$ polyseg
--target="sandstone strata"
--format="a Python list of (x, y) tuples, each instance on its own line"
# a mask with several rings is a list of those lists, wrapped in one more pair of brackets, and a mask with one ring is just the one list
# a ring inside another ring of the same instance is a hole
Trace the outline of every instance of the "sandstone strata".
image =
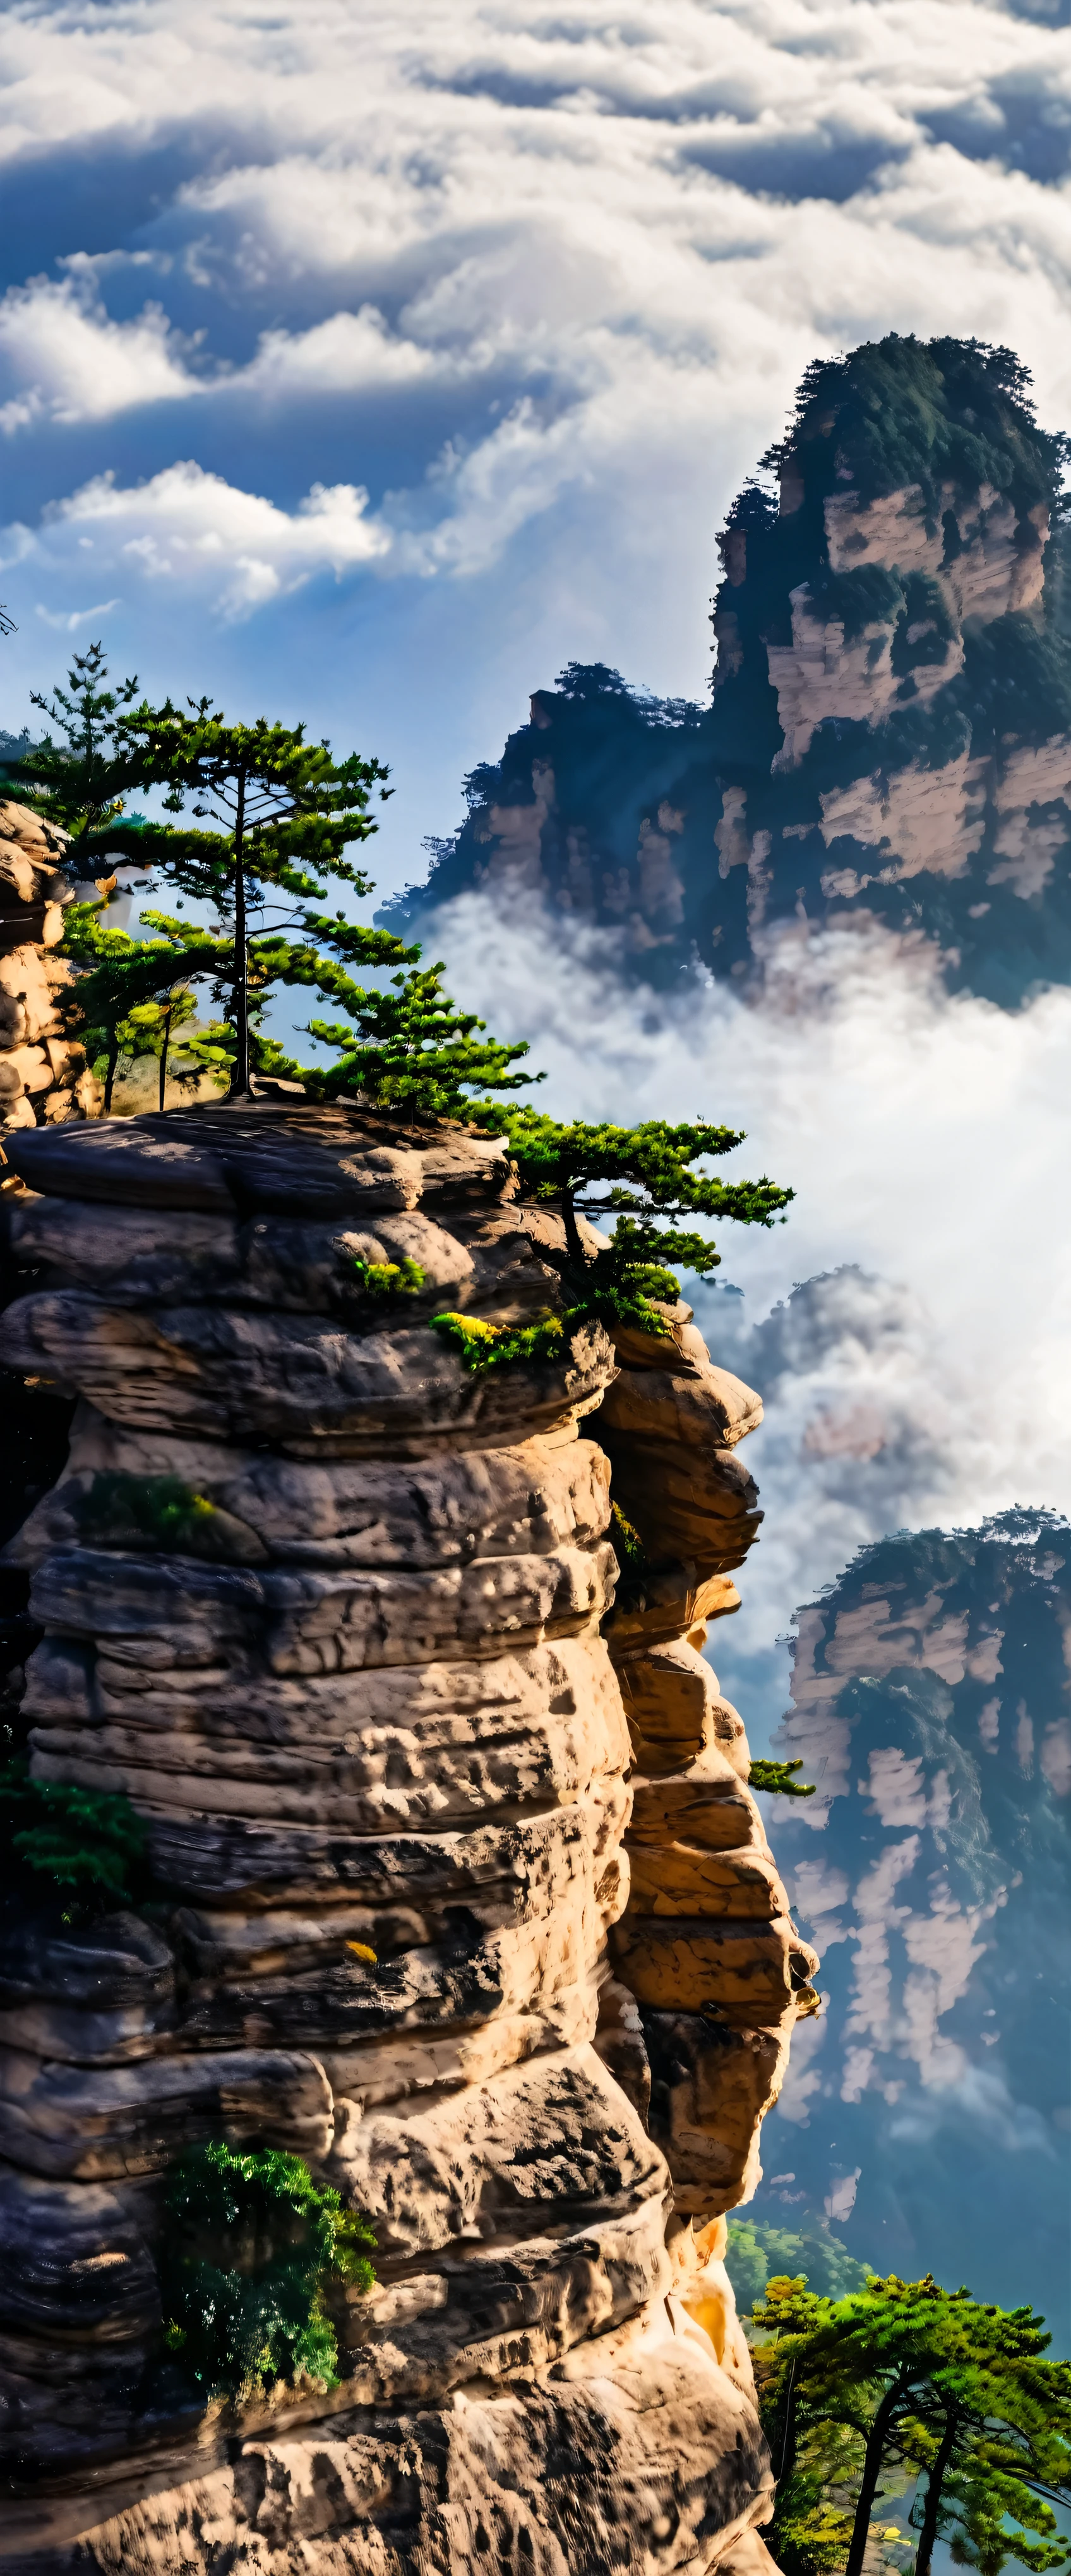
[[(44, 1638), (29, 1661), (24, 1709), (35, 1778), (125, 1793), (146, 1823), (156, 1901), (79, 1928), (48, 1909), (7, 1925), (0, 1966), (0, 2392), (9, 2501), (0, 2552), (33, 2569), (447, 2571), (498, 2563), (542, 2569), (759, 2567), (771, 2480), (723, 2256), (724, 2216), (755, 2184), (759, 2134), (816, 1961), (796, 1935), (752, 1796), (745, 1732), (699, 1651), (757, 1526), (755, 1489), (737, 1454), (758, 1399), (712, 1363), (685, 1307), (667, 1312), (668, 1336), (576, 1331), (555, 1358), (473, 1374), (429, 1322), (443, 1307), (512, 1322), (556, 1308), (556, 1219), (522, 1206), (500, 1146), (457, 1127), (400, 1133), (371, 1113), (258, 1105), (10, 1137), (12, 1246), (43, 1282), (5, 1316), (4, 1362), (78, 1394), (68, 1468), (14, 1542)], [(334, 2297), (340, 2384), (279, 2386), (248, 2405), (201, 2404), (163, 2351), (155, 2256), (166, 2171), (180, 2148), (218, 2135), (297, 2149), (375, 2228), (377, 2287)], [(198, 1502), (177, 1543), (161, 1539), (149, 1505), (161, 1482)], [(416, 1260), (425, 1284), (391, 1301), (368, 1294), (367, 1265)], [(631, 1530), (623, 1581), (612, 1542), (610, 1473)]]
[(98, 1115), (101, 1094), (81, 1048), (64, 1037), (56, 999), (74, 970), (55, 953), (62, 936), (64, 909), (76, 892), (64, 869), (66, 836), (25, 806), (0, 802), (0, 1130), (9, 1131)]

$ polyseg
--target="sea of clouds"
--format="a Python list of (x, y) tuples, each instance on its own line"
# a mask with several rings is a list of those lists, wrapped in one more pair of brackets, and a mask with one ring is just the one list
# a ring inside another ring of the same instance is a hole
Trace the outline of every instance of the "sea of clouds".
[(783, 1226), (716, 1229), (722, 1267), (716, 1287), (688, 1286), (715, 1357), (760, 1389), (768, 1418), (746, 1446), (767, 1518), (741, 1581), (745, 1607), (711, 1639), (721, 1678), (739, 1695), (759, 1748), (784, 1706), (787, 1660), (773, 1651), (794, 1610), (836, 1577), (858, 1547), (900, 1527), (963, 1526), (1015, 1503), (1071, 1511), (1071, 1236), (1064, 1179), (1071, 1152), (1071, 993), (1051, 991), (1014, 1016), (970, 995), (948, 995), (933, 948), (899, 941), (877, 926), (806, 935), (792, 927), (768, 949), (763, 988), (750, 998), (698, 974), (669, 996), (624, 986), (606, 946), (555, 921), (472, 894), (436, 916), (431, 944), (454, 984), (507, 1036), (526, 1034), (546, 1079), (535, 1098), (554, 1113), (616, 1118), (717, 1116), (748, 1135), (722, 1169), (790, 1184), (798, 1194)]
[(604, 658), (662, 692), (702, 691), (719, 513), (782, 420), (808, 360), (884, 330), (970, 332), (1013, 343), (1035, 372), (1044, 420), (1071, 420), (1071, 37), (1066, 0), (1006, 8), (972, 0), (589, 0), (534, 12), (528, 0), (397, 0), (385, 11), (336, 0), (229, 0), (15, 0), (0, 15), (0, 433), (6, 494), (2, 591), (17, 619), (0, 720), (18, 726), (69, 648), (99, 631), (154, 690), (208, 687), (247, 714), (263, 705), (392, 759), (399, 789), (384, 841), (384, 881), (414, 874), (422, 833), (450, 827), (461, 773), (489, 751), (566, 658)]
[[(1010, 341), (1034, 371), (1042, 420), (1071, 423), (1071, 0), (625, 0), (584, 0), (534, 12), (528, 0), (396, 0), (388, 12), (337, 1), (15, 0), (0, 15), (0, 443), (6, 496), (0, 588), (19, 629), (0, 649), (0, 725), (38, 722), (30, 700), (93, 635), (154, 693), (210, 690), (235, 713), (278, 715), (391, 760), (395, 787), (373, 863), (382, 890), (422, 872), (420, 838), (457, 820), (461, 774), (490, 755), (565, 660), (602, 658), (662, 693), (703, 693), (716, 528), (727, 501), (782, 422), (808, 361), (889, 329)], [(1017, 1499), (1071, 1506), (1071, 1324), (1065, 1203), (1071, 998), (1046, 995), (1014, 1018), (943, 990), (931, 952), (859, 934), (782, 943), (756, 1002), (698, 982), (666, 1001), (622, 990), (610, 953), (462, 903), (440, 929), (454, 984), (502, 1031), (531, 1035), (553, 1106), (624, 1115), (712, 1112), (750, 1130), (744, 1157), (798, 1190), (787, 1228), (725, 1240), (726, 1278), (745, 1293), (697, 1301), (721, 1355), (763, 1387), (770, 1419), (751, 1446), (768, 1516), (730, 1656), (782, 1693), (770, 1640), (860, 1542), (902, 1522), (967, 1520)]]

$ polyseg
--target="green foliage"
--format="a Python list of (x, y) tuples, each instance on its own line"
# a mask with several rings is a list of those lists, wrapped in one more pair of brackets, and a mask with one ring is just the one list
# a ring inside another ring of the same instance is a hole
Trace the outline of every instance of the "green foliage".
[[(420, 967), (420, 947), (407, 948), (386, 932), (361, 933), (359, 937), (388, 944), (392, 960), (399, 959), (410, 971), (395, 973), (383, 989), (360, 985), (339, 968), (329, 979), (311, 965), (307, 976), (284, 972), (282, 981), (308, 980), (344, 1008), (353, 1026), (337, 1021), (309, 1020), (309, 1035), (338, 1050), (339, 1061), (325, 1073), (314, 1068), (307, 1081), (314, 1095), (328, 1099), (358, 1095), (423, 1118), (473, 1116), (472, 1089), (513, 1090), (543, 1079), (513, 1070), (529, 1053), (527, 1042), (507, 1044), (486, 1036), (486, 1023), (473, 1012), (460, 1009), (441, 988), (442, 965)], [(335, 932), (336, 942), (352, 951), (357, 941)]]
[[(189, 1042), (184, 1061), (190, 1078), (207, 1069), (243, 1096), (252, 1073), (303, 1079), (312, 1098), (359, 1096), (425, 1118), (468, 1114), (469, 1092), (517, 1088), (533, 1078), (514, 1069), (528, 1048), (490, 1039), (476, 1014), (459, 1009), (441, 987), (441, 966), (421, 967), (419, 950), (392, 935), (322, 911), (331, 878), (365, 895), (370, 881), (345, 853), (376, 830), (369, 808), (374, 789), (387, 796), (387, 770), (375, 760), (334, 760), (326, 744), (307, 743), (302, 726), (228, 724), (205, 697), (183, 713), (171, 703), (130, 708), (131, 682), (112, 722), (115, 752), (108, 779), (165, 789), (164, 806), (177, 815), (188, 803), (199, 827), (133, 823), (115, 802), (88, 815), (85, 866), (115, 847), (149, 864), (185, 903), (210, 907), (219, 920), (206, 934), (163, 912), (142, 916), (157, 940), (131, 940), (82, 918), (70, 919), (66, 950), (93, 975), (71, 995), (68, 1008), (106, 1072), (108, 1101), (132, 1007), (144, 1008), (179, 978), (209, 977), (224, 1020)], [(306, 1071), (263, 1032), (264, 1009), (275, 987), (310, 988), (346, 1015), (342, 1021), (311, 1020), (308, 1033), (339, 1051), (338, 1064)], [(360, 982), (352, 969), (395, 969), (385, 988)]]
[[(525, 1105), (497, 1112), (498, 1130), (506, 1135), (527, 1193), (539, 1203), (558, 1204), (567, 1196), (574, 1208), (590, 1215), (625, 1210), (634, 1223), (629, 1266), (634, 1269), (640, 1257), (638, 1239), (649, 1220), (694, 1213), (731, 1216), (742, 1222), (771, 1224), (793, 1195), (766, 1180), (724, 1182), (693, 1170), (695, 1163), (727, 1154), (745, 1140), (741, 1132), (703, 1122), (673, 1125), (660, 1120), (628, 1128), (610, 1124), (559, 1123)], [(705, 1269), (716, 1266), (708, 1244), (697, 1238)], [(670, 1257), (692, 1260), (692, 1240), (688, 1250)]]
[[(105, 1074), (107, 1108), (124, 1047), (159, 1055), (162, 1106), (172, 1032), (192, 1013), (191, 984), (209, 979), (223, 1021), (191, 1036), (175, 1071), (191, 1081), (207, 1069), (243, 1097), (255, 1072), (301, 1078), (312, 1099), (358, 1098), (423, 1119), (473, 1116), (509, 1139), (526, 1187), (563, 1210), (568, 1240), (569, 1295), (575, 1321), (600, 1316), (665, 1334), (651, 1299), (677, 1295), (676, 1262), (707, 1272), (719, 1258), (705, 1234), (676, 1220), (716, 1214), (769, 1225), (792, 1196), (767, 1181), (722, 1183), (692, 1167), (742, 1141), (731, 1130), (710, 1125), (566, 1126), (489, 1097), (532, 1086), (525, 1042), (500, 1042), (443, 991), (441, 964), (423, 966), (419, 947), (322, 909), (331, 878), (364, 895), (370, 881), (345, 853), (375, 830), (369, 802), (388, 774), (376, 760), (334, 759), (327, 745), (308, 743), (302, 726), (228, 723), (208, 699), (131, 707), (134, 681), (116, 699), (100, 693), (101, 647), (86, 658), (90, 734), (109, 727), (109, 782), (159, 787), (173, 816), (190, 806), (198, 828), (124, 820), (115, 798), (87, 809), (85, 866), (114, 846), (150, 864), (181, 899), (175, 913), (146, 912), (144, 938), (106, 928), (98, 906), (76, 906), (68, 917), (65, 951), (83, 971), (64, 1004), (70, 1028)], [(277, 987), (309, 989), (344, 1016), (308, 1021), (309, 1035), (338, 1052), (335, 1064), (304, 1071), (263, 1033), (263, 1011)], [(575, 1223), (578, 1210), (616, 1214), (614, 1241), (596, 1264)], [(178, 917), (188, 900), (220, 916), (208, 931), (191, 927)], [(369, 969), (388, 972), (382, 985), (361, 980)]]
[(367, 811), (372, 789), (389, 774), (379, 762), (354, 755), (336, 763), (326, 743), (307, 743), (304, 726), (229, 723), (204, 697), (186, 715), (168, 700), (155, 709), (144, 702), (118, 719), (117, 731), (141, 783), (163, 787), (165, 808), (178, 814), (192, 797), (192, 813), (218, 827), (207, 832), (171, 829), (140, 841), (136, 855), (152, 855), (167, 843), (166, 876), (185, 895), (228, 911), (243, 867), (251, 884), (276, 887), (305, 900), (322, 900), (324, 876), (346, 880), (361, 894), (368, 892), (367, 878), (343, 854), (348, 845), (365, 840), (375, 827)]
[(173, 1475), (141, 1476), (123, 1471), (98, 1471), (75, 1507), (80, 1529), (87, 1539), (116, 1544), (140, 1543), (177, 1551), (202, 1553), (216, 1515), (215, 1506)]
[(977, 752), (992, 750), (1009, 731), (1022, 741), (1038, 743), (1071, 728), (1071, 639), (1052, 621), (1040, 626), (1025, 614), (1014, 612), (983, 625), (973, 624), (966, 633), (964, 670), (952, 689), (970, 715), (972, 748)]
[(58, 745), (48, 733), (13, 766), (17, 794), (78, 840), (104, 831), (122, 814), (124, 795), (136, 768), (121, 732), (123, 716), (138, 688), (136, 675), (112, 691), (107, 687), (108, 665), (99, 640), (82, 656), (76, 655), (68, 676), (68, 689), (57, 686), (51, 702), (37, 692), (31, 693), (31, 703), (43, 711), (65, 740)]
[(794, 1797), (808, 1797), (815, 1794), (816, 1784), (805, 1785), (797, 1781), (794, 1776), (802, 1767), (802, 1760), (779, 1762), (766, 1759), (752, 1759), (749, 1772), (749, 1784), (752, 1789), (770, 1794), (782, 1794)]
[(950, 643), (956, 632), (956, 625), (946, 593), (938, 581), (916, 569), (903, 576), (903, 606), (892, 645), (891, 662), (893, 670), (902, 676), (922, 667), (942, 664), (948, 659)]
[[(480, 1105), (481, 1123), (506, 1136), (526, 1195), (562, 1211), (566, 1237), (565, 1282), (570, 1323), (598, 1315), (662, 1334), (668, 1328), (649, 1301), (653, 1295), (677, 1297), (680, 1283), (668, 1264), (678, 1262), (706, 1276), (721, 1260), (709, 1238), (674, 1222), (687, 1215), (722, 1216), (744, 1223), (772, 1225), (794, 1195), (767, 1180), (724, 1182), (692, 1167), (730, 1152), (745, 1139), (738, 1131), (704, 1122), (686, 1125), (653, 1120), (629, 1129), (611, 1124), (559, 1123), (526, 1105)], [(617, 1216), (613, 1237), (602, 1249), (588, 1248), (576, 1219), (609, 1214)]]
[(638, 1532), (617, 1503), (611, 1503), (611, 1526), (612, 1544), (623, 1573), (633, 1576), (641, 1576), (648, 1568), (649, 1560)]
[(768, 451), (762, 466), (777, 470), (790, 453), (801, 463), (806, 483), (815, 477), (822, 490), (832, 490), (838, 468), (864, 502), (915, 484), (931, 517), (940, 515), (944, 484), (969, 494), (985, 483), (1014, 500), (1019, 516), (1041, 503), (1058, 513), (1067, 441), (1038, 429), (1031, 395), (1029, 373), (1012, 350), (969, 339), (942, 337), (923, 343), (908, 335), (888, 334), (881, 342), (863, 344), (844, 358), (815, 360), (804, 372), (786, 439)]
[[(831, 2477), (850, 2475), (850, 2461), (835, 2456), (798, 2473), (793, 2483), (791, 2505), (785, 2496), (775, 2517), (774, 2529), (764, 2536), (785, 2576), (838, 2576), (844, 2566), (852, 2534), (852, 2515), (832, 2502), (826, 2490)], [(893, 2526), (880, 2536), (891, 2539)]]
[(825, 2224), (803, 2223), (797, 2228), (784, 2228), (748, 2218), (732, 2218), (728, 2225), (727, 2265), (740, 2312), (748, 2315), (763, 2293), (770, 2275), (803, 2276), (809, 2289), (833, 2300), (863, 2287), (872, 2267), (858, 2262)]
[(839, 618), (843, 623), (845, 645), (855, 642), (868, 624), (895, 625), (904, 612), (904, 591), (900, 577), (880, 564), (865, 564), (840, 574), (829, 571), (812, 579), (808, 586), (815, 611), (828, 619)]
[[(628, 1325), (665, 1339), (670, 1326), (652, 1299), (677, 1299), (680, 1283), (668, 1263), (676, 1260), (705, 1275), (721, 1262), (710, 1238), (674, 1222), (683, 1215), (723, 1215), (745, 1223), (772, 1224), (794, 1195), (767, 1180), (725, 1182), (692, 1167), (733, 1150), (744, 1139), (736, 1131), (704, 1122), (688, 1125), (654, 1121), (629, 1129), (612, 1124), (561, 1123), (526, 1106), (480, 1102), (475, 1110), (483, 1127), (504, 1136), (517, 1167), (524, 1196), (562, 1212), (566, 1249), (560, 1265), (565, 1301), (563, 1317), (525, 1328), (496, 1327), (461, 1316), (438, 1316), (433, 1327), (458, 1342), (467, 1366), (480, 1369), (517, 1359), (550, 1356), (555, 1337), (593, 1321)], [(617, 1217), (613, 1236), (601, 1245), (582, 1235), (578, 1218), (609, 1214)]]
[(370, 1298), (384, 1302), (396, 1302), (403, 1297), (417, 1295), (426, 1284), (424, 1271), (419, 1264), (408, 1258), (399, 1263), (368, 1263), (356, 1256), (352, 1266), (358, 1285)]
[(180, 814), (191, 799), (193, 815), (214, 828), (156, 830), (142, 839), (137, 855), (149, 855), (184, 898), (213, 906), (227, 926), (231, 953), (221, 975), (236, 1040), (233, 1089), (242, 1096), (248, 1091), (250, 1072), (250, 934), (254, 913), (263, 931), (287, 948), (283, 930), (293, 917), (288, 907), (282, 923), (264, 918), (267, 896), (322, 903), (326, 878), (347, 882), (361, 895), (368, 891), (368, 879), (343, 853), (375, 830), (367, 806), (376, 784), (384, 796), (387, 772), (379, 762), (354, 755), (336, 763), (327, 745), (307, 743), (303, 726), (229, 723), (205, 696), (182, 712), (169, 699), (155, 709), (144, 702), (117, 718), (116, 735), (140, 783), (163, 788), (165, 809)]
[[(188, 980), (218, 971), (230, 954), (227, 944), (209, 932), (198, 932), (158, 914), (145, 916), (157, 936), (136, 938), (103, 922), (100, 904), (75, 904), (65, 914), (63, 950), (83, 971), (58, 997), (66, 1031), (84, 1045), (89, 1062), (105, 1081), (105, 1113), (111, 1110), (114, 1081), (123, 1059), (155, 1054), (161, 1063), (161, 1107), (172, 1034), (189, 1020), (195, 1007)], [(187, 1062), (175, 1065), (176, 1074), (194, 1079), (204, 1068), (193, 1043), (182, 1049)]]
[(336, 2189), (316, 2183), (302, 2158), (276, 2150), (238, 2151), (216, 2141), (184, 2157), (174, 2171), (166, 2201), (168, 2220), (160, 2263), (166, 2342), (205, 2395), (246, 2396), (279, 2380), (306, 2378), (336, 2386), (337, 2338), (324, 2306), (330, 2282), (347, 2282), (361, 2292), (373, 2287), (375, 2273), (362, 2248), (375, 2240), (363, 2219), (345, 2212)]
[[(978, 2569), (982, 2576), (998, 2576), (1010, 2555), (1038, 2575), (1065, 2562), (1066, 2550), (1056, 2537), (1058, 2526), (1052, 2508), (1038, 2499), (1017, 2473), (1018, 2463), (1005, 2444), (984, 2436), (973, 2445), (960, 2473), (946, 2477), (938, 2523), (939, 2536), (947, 2541), (953, 2563)], [(1012, 2519), (1021, 2527), (1013, 2540), (1007, 2525)], [(1026, 2537), (1031, 2531), (1039, 2536), (1032, 2542)], [(931, 2459), (937, 2455), (931, 2439)]]
[[(806, 2521), (832, 2485), (854, 2487), (853, 2529), (844, 2558), (845, 2576), (860, 2576), (882, 2475), (893, 2465), (920, 2479), (911, 2515), (920, 2533), (915, 2576), (929, 2576), (935, 2541), (951, 2536), (962, 2562), (982, 2566), (993, 2576), (1009, 2556), (1042, 2575), (1067, 2555), (1055, 2542), (1057, 2504), (1071, 2503), (1071, 2365), (1044, 2358), (1049, 2340), (1042, 2320), (1026, 2307), (1008, 2312), (972, 2301), (967, 2291), (945, 2292), (930, 2276), (915, 2284), (869, 2277), (863, 2290), (835, 2300), (815, 2294), (801, 2278), (771, 2278), (752, 2312), (762, 2338), (754, 2355), (763, 2421), (781, 2477), (772, 2544), (782, 2566), (806, 2576)], [(834, 2478), (829, 2467), (831, 2443), (838, 2459)]]
[(465, 1368), (474, 1374), (484, 1374), (495, 1368), (520, 1362), (554, 1362), (562, 1357), (566, 1331), (561, 1320), (550, 1317), (528, 1326), (494, 1325), (483, 1320), (456, 1313), (444, 1313), (432, 1319), (432, 1328), (458, 1348)]
[(125, 1796), (94, 1792), (72, 1785), (32, 1781), (25, 1758), (17, 1755), (0, 1772), (0, 1809), (7, 1852), (7, 1878), (26, 1872), (65, 1900), (65, 1921), (108, 1904), (130, 1904), (143, 1872), (146, 1830)]

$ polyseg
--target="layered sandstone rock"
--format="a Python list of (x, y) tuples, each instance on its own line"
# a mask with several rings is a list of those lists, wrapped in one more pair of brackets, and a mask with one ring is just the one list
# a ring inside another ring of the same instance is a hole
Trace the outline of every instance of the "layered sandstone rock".
[[(758, 2133), (816, 1962), (796, 1936), (750, 1791), (744, 1730), (698, 1650), (757, 1526), (754, 1487), (735, 1454), (758, 1400), (713, 1364), (683, 1307), (660, 1336), (574, 1332), (556, 1358), (472, 1373), (430, 1322), (443, 1309), (520, 1322), (560, 1305), (554, 1218), (522, 1206), (500, 1146), (455, 1127), (406, 1132), (371, 1113), (258, 1104), (13, 1137), (12, 1247), (43, 1282), (5, 1316), (4, 1362), (78, 1393), (68, 1468), (14, 1543), (44, 1636), (29, 1662), (24, 1710), (35, 1778), (127, 1795), (147, 1827), (154, 1901), (79, 1926), (46, 1906), (7, 1925), (0, 1963), (0, 2353), (8, 2553), (36, 2568), (200, 2569), (452, 2571), (499, 2559), (541, 2568), (755, 2565), (771, 2479), (722, 2255), (725, 2213), (754, 2187)], [(243, 2405), (202, 2404), (163, 2349), (156, 2265), (167, 2171), (181, 2149), (217, 2136), (296, 2149), (375, 2230), (377, 2286), (334, 2296), (340, 2384), (280, 2386)], [(416, 1261), (424, 1285), (391, 1298), (369, 1292), (368, 1270)]]
[(86, 1065), (84, 1049), (65, 1039), (56, 997), (71, 979), (72, 967), (55, 953), (62, 936), (64, 907), (73, 899), (75, 889), (63, 869), (67, 837), (22, 804), (0, 802), (0, 1132), (98, 1115), (102, 1091)]

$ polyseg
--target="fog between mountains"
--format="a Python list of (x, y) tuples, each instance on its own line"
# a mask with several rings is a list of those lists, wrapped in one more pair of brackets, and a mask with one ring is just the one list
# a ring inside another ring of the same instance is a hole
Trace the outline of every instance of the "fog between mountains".
[(933, 950), (876, 933), (791, 934), (770, 950), (763, 997), (747, 1001), (701, 977), (668, 998), (621, 985), (607, 947), (475, 895), (437, 915), (425, 953), (445, 956), (450, 987), (480, 1008), (499, 1035), (531, 1037), (533, 1067), (547, 1069), (535, 1100), (557, 1116), (715, 1118), (747, 1130), (747, 1142), (721, 1169), (790, 1183), (798, 1194), (784, 1227), (716, 1230), (722, 1265), (716, 1289), (689, 1288), (716, 1356), (761, 1389), (768, 1415), (750, 1450), (767, 1520), (741, 1582), (745, 1607), (733, 1624), (732, 1657), (762, 1652), (819, 1585), (834, 1578), (859, 1545), (900, 1526), (963, 1525), (1017, 1501), (1071, 1511), (1071, 1246), (1065, 1182), (1071, 1139), (1071, 993), (1047, 992), (1015, 1016), (942, 987)]

